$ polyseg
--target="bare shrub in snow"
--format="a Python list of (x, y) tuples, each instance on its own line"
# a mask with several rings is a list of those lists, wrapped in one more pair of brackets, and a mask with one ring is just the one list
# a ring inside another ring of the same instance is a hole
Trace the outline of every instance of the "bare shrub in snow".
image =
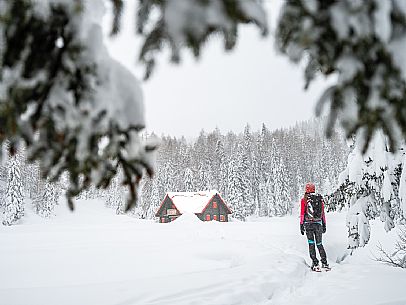
[(399, 227), (398, 242), (397, 240), (395, 247), (395, 251), (392, 253), (388, 253), (380, 244), (378, 247), (379, 250), (382, 255), (381, 257), (375, 259), (382, 262), (383, 262), (392, 266), (403, 268), (406, 268), (406, 225), (403, 225)]

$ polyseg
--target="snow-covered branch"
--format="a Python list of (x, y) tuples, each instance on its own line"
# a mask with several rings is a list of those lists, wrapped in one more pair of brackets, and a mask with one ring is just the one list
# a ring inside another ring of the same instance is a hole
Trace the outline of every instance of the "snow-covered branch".
[(406, 136), (406, 114), (405, 110), (406, 78), (405, 52), (406, 48), (406, 6), (404, 0), (368, 0), (354, 1), (350, 0), (336, 1), (312, 0), (285, 1), (277, 29), (277, 43), (279, 50), (288, 56), (294, 62), (304, 61), (306, 63), (305, 74), (307, 86), (320, 74), (327, 76), (334, 74), (333, 85), (322, 94), (317, 108), (319, 115), (326, 106), (330, 119), (328, 134), (333, 130), (337, 119), (345, 129), (348, 137), (360, 132), (364, 141), (361, 148), (365, 153), (376, 130), (382, 129), (389, 140), (391, 148), (398, 147)]

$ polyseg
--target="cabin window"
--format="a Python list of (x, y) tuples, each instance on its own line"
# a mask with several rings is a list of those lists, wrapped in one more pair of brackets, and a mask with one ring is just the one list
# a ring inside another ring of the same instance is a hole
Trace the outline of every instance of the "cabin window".
[(165, 223), (166, 221), (165, 222), (165, 217), (161, 217), (161, 223)]
[(218, 219), (217, 220), (217, 215), (213, 215), (213, 220), (217, 221)]
[(177, 210), (175, 209), (167, 209), (167, 215), (168, 215), (172, 216), (177, 215)]
[(211, 216), (212, 215), (208, 214), (206, 216), (206, 221), (210, 221), (211, 220)]
[(216, 209), (218, 208), (217, 203), (215, 200), (213, 203), (213, 208)]
[(225, 216), (224, 215), (220, 215), (220, 221), (223, 222), (225, 221)]

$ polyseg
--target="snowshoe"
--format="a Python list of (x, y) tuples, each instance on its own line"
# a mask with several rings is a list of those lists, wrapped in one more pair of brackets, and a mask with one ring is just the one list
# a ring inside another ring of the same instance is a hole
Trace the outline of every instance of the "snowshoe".
[(322, 270), (319, 265), (312, 265), (311, 268), (312, 271), (317, 272), (322, 272)]
[(331, 269), (331, 267), (327, 264), (322, 264), (322, 265), (321, 269), (325, 271), (330, 271)]

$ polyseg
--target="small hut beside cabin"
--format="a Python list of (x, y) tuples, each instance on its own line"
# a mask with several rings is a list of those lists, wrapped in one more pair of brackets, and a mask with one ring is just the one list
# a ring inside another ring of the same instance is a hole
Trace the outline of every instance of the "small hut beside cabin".
[(184, 213), (194, 213), (197, 217), (203, 221), (209, 221), (214, 220), (222, 222), (228, 222), (228, 214), (232, 213), (230, 209), (229, 209), (220, 195), (215, 189), (210, 191), (192, 192), (168, 192), (161, 204), (155, 216), (159, 218), (159, 222), (162, 223), (170, 222), (174, 220)]

